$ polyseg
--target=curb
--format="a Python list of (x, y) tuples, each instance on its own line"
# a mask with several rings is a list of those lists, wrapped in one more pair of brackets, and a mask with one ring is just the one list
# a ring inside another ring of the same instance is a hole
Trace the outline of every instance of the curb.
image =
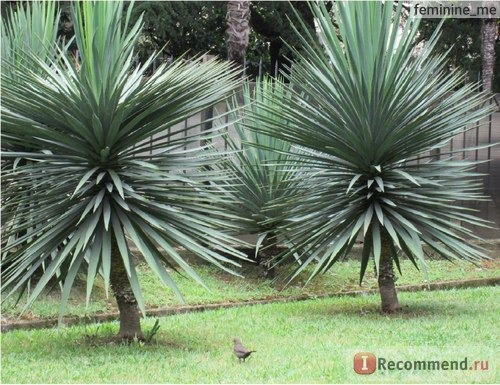
[[(241, 307), (245, 306), (292, 302), (309, 300), (348, 296), (368, 295), (378, 293), (378, 289), (370, 289), (368, 290), (358, 290), (312, 295), (304, 295), (275, 298), (268, 298), (235, 302), (226, 302), (210, 304), (178, 306), (153, 309), (146, 311), (146, 316), (150, 317), (161, 316), (207, 311), (220, 309)], [(488, 286), (496, 286), (500, 284), (500, 277), (493, 278), (483, 278), (464, 280), (446, 281), (427, 284), (409, 285), (396, 287), (398, 292), (409, 292), (442, 290), (483, 287)], [(48, 319), (20, 321), (5, 324), (1, 323), (1, 332), (6, 332), (14, 330), (39, 329), (56, 327), (58, 323), (57, 317)], [(69, 326), (87, 323), (99, 323), (119, 320), (119, 312), (112, 312), (114, 313), (97, 314), (81, 317), (73, 316), (63, 318), (63, 326)]]

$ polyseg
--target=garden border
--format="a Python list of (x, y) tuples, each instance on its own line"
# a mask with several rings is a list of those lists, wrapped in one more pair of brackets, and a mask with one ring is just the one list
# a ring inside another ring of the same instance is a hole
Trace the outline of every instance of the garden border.
[[(342, 292), (329, 293), (310, 295), (306, 294), (302, 295), (282, 297), (269, 297), (252, 300), (195, 305), (173, 306), (151, 309), (146, 311), (146, 316), (150, 317), (180, 314), (246, 306), (301, 301), (307, 300), (349, 296), (367, 295), (378, 293), (378, 289), (370, 289), (366, 290), (354, 290)], [(425, 284), (398, 286), (397, 292), (408, 292), (444, 290), (453, 289), (482, 287), (487, 286), (496, 286), (500, 284), (500, 277), (483, 278), (463, 280), (443, 281)], [(51, 328), (58, 325), (58, 318), (48, 318), (50, 319), (30, 320), (22, 320), (11, 322), (2, 320), (1, 325), (1, 332), (6, 332), (16, 330)], [(111, 312), (113, 313), (95, 314), (81, 317), (77, 316), (64, 317), (63, 322), (63, 326), (69, 326), (87, 323), (98, 323), (115, 321), (119, 319), (119, 312)]]

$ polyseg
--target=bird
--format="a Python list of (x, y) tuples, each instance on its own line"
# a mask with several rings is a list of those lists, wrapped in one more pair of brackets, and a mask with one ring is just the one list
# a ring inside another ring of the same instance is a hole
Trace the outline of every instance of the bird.
[(245, 363), (245, 359), (251, 355), (251, 353), (256, 352), (255, 350), (250, 351), (245, 348), (242, 344), (240, 339), (238, 338), (233, 338), (233, 341), (234, 345), (233, 350), (235, 354), (238, 358), (239, 363), (242, 359)]

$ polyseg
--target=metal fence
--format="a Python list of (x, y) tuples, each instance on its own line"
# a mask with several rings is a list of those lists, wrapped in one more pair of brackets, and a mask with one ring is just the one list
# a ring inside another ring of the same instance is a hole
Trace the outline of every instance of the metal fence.
[(467, 151), (462, 151), (461, 155), (462, 159), (482, 161), (487, 161), (477, 165), (477, 171), (483, 174), (482, 181), (485, 194), (492, 199), (488, 201), (470, 203), (466, 206), (478, 210), (478, 216), (484, 219), (491, 221), (494, 228), (489, 229), (481, 228), (474, 228), (474, 232), (481, 237), (491, 239), (500, 239), (500, 132), (500, 94), (496, 94), (490, 103), (495, 103), (496, 111), (486, 119), (477, 123), (468, 131), (464, 129), (464, 132), (456, 136), (444, 150), (451, 149), (460, 149), (485, 145), (493, 145), (486, 148)]
[[(490, 102), (495, 104), (497, 108), (495, 112), (486, 119), (476, 123), (471, 127), (464, 127), (464, 131), (455, 137), (445, 146), (428, 154), (422, 154), (422, 156), (429, 155), (436, 159), (449, 152), (464, 149), (457, 153), (462, 160), (486, 161), (477, 165), (477, 171), (483, 174), (482, 181), (485, 194), (492, 198), (488, 201), (468, 202), (467, 206), (478, 211), (477, 216), (492, 222), (492, 229), (478, 227), (473, 229), (477, 235), (487, 239), (500, 239), (500, 145), (493, 144), (500, 143), (500, 94), (496, 94)], [(222, 114), (226, 111), (225, 103), (220, 103), (197, 115), (190, 117), (184, 121), (168, 129), (172, 139), (176, 135), (186, 135), (185, 132), (174, 134), (181, 129), (189, 128), (189, 134), (196, 134), (219, 124), (225, 124), (229, 121), (227, 115), (208, 123), (202, 123), (208, 118)], [(225, 144), (223, 139), (215, 139), (215, 145), (220, 148), (224, 148)], [(194, 148), (200, 145), (200, 142), (191, 142), (185, 147)], [(157, 137), (163, 137), (163, 133), (150, 138), (151, 148)], [(478, 148), (489, 144), (493, 145), (485, 148)], [(415, 162), (420, 162), (422, 158), (416, 158)], [(151, 149), (150, 154), (159, 150)], [(469, 148), (476, 148), (472, 150), (466, 150)], [(168, 141), (164, 139), (166, 146)]]

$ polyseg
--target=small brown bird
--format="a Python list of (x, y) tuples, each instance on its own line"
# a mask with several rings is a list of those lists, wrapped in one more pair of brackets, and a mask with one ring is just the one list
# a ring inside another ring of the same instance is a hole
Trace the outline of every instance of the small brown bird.
[(234, 345), (233, 350), (235, 354), (238, 358), (239, 363), (242, 359), (245, 363), (245, 359), (251, 355), (251, 353), (256, 352), (255, 350), (251, 351), (246, 349), (242, 344), (240, 339), (238, 338), (233, 338)]

